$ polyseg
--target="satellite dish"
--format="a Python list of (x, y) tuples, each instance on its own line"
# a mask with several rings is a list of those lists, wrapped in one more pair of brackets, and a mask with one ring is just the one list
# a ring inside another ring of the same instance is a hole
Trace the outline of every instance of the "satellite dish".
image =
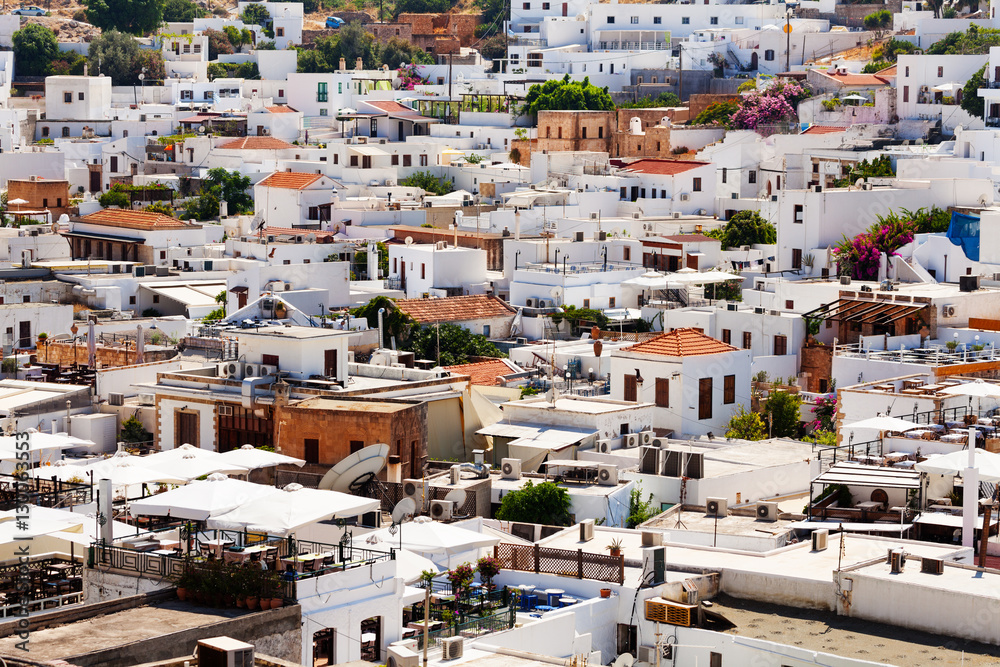
[(413, 238), (411, 236), (407, 236), (404, 240), (405, 245), (407, 246), (411, 246), (414, 242)]
[(336, 491), (346, 493), (359, 489), (374, 479), (379, 472), (384, 468), (389, 451), (389, 444), (374, 444), (351, 454), (337, 464), (327, 472), (318, 485), (319, 489)]
[(395, 524), (401, 524), (414, 515), (416, 511), (416, 503), (412, 498), (406, 497), (396, 504), (391, 514), (392, 522)]
[(855, 187), (859, 189), (863, 187), (864, 181), (865, 183), (864, 178), (858, 178), (855, 183)]
[(558, 298), (562, 296), (563, 290), (560, 286), (554, 286), (550, 291), (550, 295), (554, 297), (554, 298)]
[(467, 496), (466, 490), (458, 488), (451, 490), (445, 497), (443, 500), (453, 502), (455, 507), (459, 507), (465, 504)]
[(623, 653), (617, 657), (615, 661), (612, 663), (612, 667), (632, 667), (636, 659), (629, 653)]

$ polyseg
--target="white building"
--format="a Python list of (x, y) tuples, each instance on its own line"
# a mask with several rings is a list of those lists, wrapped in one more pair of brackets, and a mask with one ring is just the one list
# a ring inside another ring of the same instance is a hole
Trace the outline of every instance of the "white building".
[(87, 121), (111, 118), (112, 84), (110, 77), (88, 76), (68, 76), (46, 76), (45, 85), (45, 104), (46, 120)]
[(333, 180), (321, 174), (284, 171), (274, 173), (258, 183), (254, 187), (255, 214), (260, 216), (268, 226), (318, 228), (325, 222), (329, 222), (334, 194)]
[(389, 245), (389, 287), (402, 290), (408, 298), (418, 298), (425, 295), (442, 296), (453, 296), (469, 294), (484, 294), (488, 286), (486, 250), (449, 246), (444, 241), (433, 244)]

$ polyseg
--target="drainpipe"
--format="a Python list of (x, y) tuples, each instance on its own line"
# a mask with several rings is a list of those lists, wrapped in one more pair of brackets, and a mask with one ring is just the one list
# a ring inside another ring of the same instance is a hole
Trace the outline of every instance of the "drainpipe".
[(385, 311), (385, 308), (380, 308), (378, 311), (378, 324), (379, 338), (377, 350), (384, 347), (383, 327), (383, 315)]

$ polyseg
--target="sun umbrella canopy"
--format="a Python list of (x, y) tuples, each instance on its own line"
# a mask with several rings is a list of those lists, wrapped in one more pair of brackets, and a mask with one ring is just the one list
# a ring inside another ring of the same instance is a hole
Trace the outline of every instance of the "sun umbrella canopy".
[(166, 474), (187, 480), (193, 480), (216, 473), (235, 474), (245, 474), (249, 472), (247, 468), (223, 460), (219, 457), (215, 459), (211, 459), (188, 455), (173, 460), (157, 463), (155, 469)]
[(211, 450), (199, 448), (189, 444), (183, 444), (172, 449), (164, 450), (151, 454), (143, 458), (143, 465), (154, 466), (181, 459), (185, 459), (189, 460), (196, 458), (203, 460), (222, 461), (222, 454)]
[[(55, 449), (69, 449), (79, 447), (88, 447), (93, 446), (95, 442), (71, 436), (65, 433), (51, 433), (29, 430), (29, 444), (28, 451), (33, 452)], [(0, 436), (0, 451), (17, 451), (17, 438), (10, 436)]]
[(622, 284), (632, 285), (648, 289), (666, 289), (668, 283), (667, 276), (655, 271), (649, 271), (640, 276), (623, 281)]
[(843, 101), (849, 100), (852, 101), (865, 101), (869, 98), (859, 94), (855, 93), (839, 98)]
[(252, 445), (247, 444), (239, 448), (222, 453), (221, 457), (234, 464), (250, 469), (255, 469), (274, 466), (282, 464), (293, 464), (301, 467), (306, 461), (285, 455), (256, 448)]
[(986, 382), (981, 379), (978, 379), (973, 381), (947, 387), (939, 392), (943, 394), (966, 396), (984, 398), (1000, 398), (1000, 388), (997, 384)]
[(937, 85), (932, 88), (935, 92), (953, 93), (963, 88), (963, 84), (952, 82)]
[(707, 284), (725, 282), (733, 280), (743, 280), (742, 276), (735, 274), (719, 271), (713, 271), (699, 272), (693, 269), (688, 268), (666, 275), (667, 283), (672, 284), (686, 285), (693, 284)]
[(253, 501), (279, 492), (277, 488), (226, 477), (220, 474), (211, 474), (207, 480), (193, 482), (187, 485), (154, 496), (131, 502), (130, 513), (134, 516), (146, 515), (155, 516), (170, 516), (175, 518), (193, 520), (205, 520), (212, 516), (222, 514)]
[(400, 526), (395, 536), (387, 528), (374, 531), (367, 537), (375, 537), (381, 541), (394, 546), (402, 545), (402, 548), (421, 554), (456, 554), (478, 548), (489, 547), (499, 543), (500, 538), (448, 524), (433, 521), (428, 517), (419, 517), (413, 521)]
[(144, 466), (145, 459), (122, 452), (118, 452), (110, 458), (84, 468), (88, 476), (91, 471), (95, 481), (102, 479), (110, 479), (114, 486), (127, 486), (157, 482), (166, 483), (186, 483), (187, 479), (162, 472)]
[(243, 529), (281, 536), (286, 536), (303, 526), (325, 519), (353, 517), (378, 510), (381, 504), (379, 500), (359, 497), (334, 491), (305, 488), (293, 482), (276, 493), (246, 503), (231, 511), (208, 519), (207, 524), (209, 528), (224, 529)]
[[(967, 450), (959, 450), (947, 454), (934, 456), (922, 462), (915, 464), (914, 469), (923, 472), (946, 475), (960, 474), (969, 467), (969, 454)], [(975, 466), (978, 470), (980, 481), (987, 482), (1000, 482), (1000, 455), (977, 448), (974, 453)]]
[(906, 420), (880, 415), (875, 417), (845, 425), (841, 428), (848, 429), (870, 429), (884, 431), (905, 432), (919, 427), (920, 425)]
[(442, 570), (434, 562), (420, 555), (405, 549), (401, 549), (396, 551), (395, 559), (397, 567), (397, 576), (401, 577), (407, 585), (420, 580), (423, 572), (428, 570), (437, 573)]

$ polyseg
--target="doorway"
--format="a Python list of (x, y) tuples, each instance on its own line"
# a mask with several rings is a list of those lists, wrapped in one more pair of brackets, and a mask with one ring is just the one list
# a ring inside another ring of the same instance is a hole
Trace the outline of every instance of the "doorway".
[(313, 666), (318, 667), (335, 664), (335, 631), (331, 628), (326, 628), (313, 634)]
[(405, 140), (404, 123), (403, 121), (398, 121), (398, 138), (397, 140), (401, 142)]
[(758, 55), (756, 51), (754, 51), (751, 56), (750, 67), (750, 71), (756, 71), (758, 68)]
[(382, 637), (381, 636), (381, 617), (372, 617), (361, 622), (361, 659), (373, 662), (380, 662)]
[(197, 448), (200, 447), (199, 430), (199, 412), (175, 410), (175, 439), (174, 446), (179, 447), (184, 444), (189, 444)]

